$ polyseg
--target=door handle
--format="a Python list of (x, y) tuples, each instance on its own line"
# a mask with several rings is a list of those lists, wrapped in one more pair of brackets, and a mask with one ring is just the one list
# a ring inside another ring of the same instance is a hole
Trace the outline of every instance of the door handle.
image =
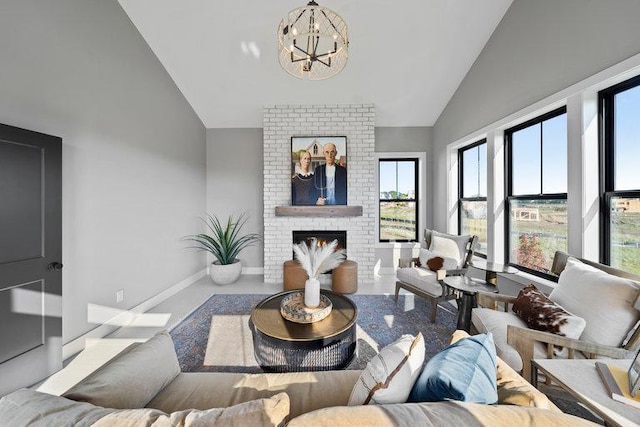
[(58, 262), (51, 262), (47, 267), (47, 269), (52, 271), (56, 270), (60, 270), (63, 268), (63, 264), (62, 264)]

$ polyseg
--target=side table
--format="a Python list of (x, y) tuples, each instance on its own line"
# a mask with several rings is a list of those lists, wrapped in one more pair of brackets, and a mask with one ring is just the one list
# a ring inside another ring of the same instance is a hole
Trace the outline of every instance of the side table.
[(486, 282), (492, 285), (497, 286), (498, 277), (498, 273), (510, 274), (514, 274), (520, 271), (514, 267), (497, 263), (487, 261), (483, 259), (479, 259), (470, 261), (470, 266), (485, 271), (485, 278)]
[(328, 290), (320, 291), (331, 300), (333, 308), (330, 314), (324, 319), (317, 322), (304, 324), (292, 322), (283, 318), (280, 312), (281, 301), (286, 296), (296, 290), (279, 293), (268, 297), (262, 301), (252, 310), (249, 325), (253, 338), (255, 358), (259, 365), (267, 372), (293, 372), (344, 369), (351, 361), (356, 351), (356, 331), (357, 307), (349, 298)]
[(498, 289), (495, 285), (489, 284), (482, 280), (473, 278), (466, 276), (446, 276), (443, 280), (446, 286), (455, 290), (461, 296), (457, 299), (458, 309), (457, 328), (470, 332), (471, 322), (471, 312), (473, 308), (477, 306), (477, 300), (476, 296), (478, 292), (497, 293)]
[[(534, 359), (532, 362), (534, 386), (539, 387), (536, 383), (537, 371), (541, 372), (555, 383), (604, 420), (606, 425), (617, 426), (640, 426), (640, 410), (632, 406), (613, 400), (609, 395), (595, 367), (596, 360), (554, 359)], [(607, 359), (602, 361), (608, 364), (615, 365), (626, 370), (631, 364), (632, 360), (619, 360)]]

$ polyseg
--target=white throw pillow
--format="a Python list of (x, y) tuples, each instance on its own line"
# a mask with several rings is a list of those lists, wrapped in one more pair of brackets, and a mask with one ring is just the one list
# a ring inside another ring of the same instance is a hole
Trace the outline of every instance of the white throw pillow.
[(619, 347), (625, 338), (628, 332), (640, 318), (639, 313), (632, 307), (638, 295), (640, 284), (629, 279), (617, 277), (570, 257), (567, 261), (566, 267), (559, 276), (558, 284), (549, 297), (554, 302), (560, 305), (566, 310), (586, 319), (586, 326), (580, 338), (590, 342)]
[(434, 235), (432, 238), (431, 245), (429, 249), (433, 252), (440, 254), (444, 257), (451, 258), (456, 261), (456, 268), (458, 268), (462, 265), (462, 261), (459, 248), (457, 243), (453, 240), (448, 238)]
[(431, 259), (436, 258), (434, 257), (439, 257), (443, 258), (443, 265), (440, 269), (449, 270), (457, 269), (458, 262), (456, 259), (434, 252), (430, 250), (421, 248), (420, 251), (419, 260), (422, 267), (427, 268), (427, 262)]
[(385, 347), (369, 362), (361, 374), (352, 391), (348, 405), (405, 403), (417, 378), (421, 371), (425, 356), (425, 346), (422, 334), (418, 333), (416, 337), (405, 335), (393, 343)]

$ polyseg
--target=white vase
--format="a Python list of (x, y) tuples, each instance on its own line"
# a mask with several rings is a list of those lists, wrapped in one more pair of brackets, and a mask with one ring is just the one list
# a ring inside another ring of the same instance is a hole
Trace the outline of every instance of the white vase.
[(304, 301), (305, 306), (312, 308), (316, 308), (320, 303), (320, 283), (318, 279), (313, 277), (306, 280), (305, 284)]

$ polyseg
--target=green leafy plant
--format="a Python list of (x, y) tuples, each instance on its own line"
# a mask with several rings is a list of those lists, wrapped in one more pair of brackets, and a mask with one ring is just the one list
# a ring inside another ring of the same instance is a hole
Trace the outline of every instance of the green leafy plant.
[(198, 245), (192, 247), (200, 250), (209, 252), (218, 260), (219, 264), (224, 265), (232, 264), (242, 250), (254, 244), (261, 239), (257, 233), (251, 233), (243, 235), (240, 234), (242, 228), (248, 219), (248, 216), (243, 213), (235, 220), (231, 214), (224, 225), (216, 215), (208, 215), (208, 221), (203, 219), (211, 234), (200, 233), (202, 234), (185, 236), (184, 240), (195, 242)]

